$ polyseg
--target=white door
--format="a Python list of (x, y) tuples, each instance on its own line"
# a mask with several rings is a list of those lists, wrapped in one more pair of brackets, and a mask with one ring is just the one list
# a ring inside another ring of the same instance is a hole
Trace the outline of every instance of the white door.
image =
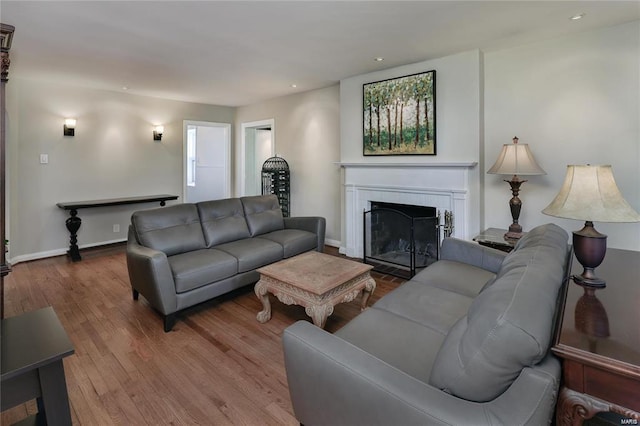
[(186, 203), (193, 203), (230, 197), (230, 123), (217, 123), (184, 121), (184, 147), (183, 151), (184, 163), (184, 199)]
[(275, 143), (274, 136), (275, 132), (273, 119), (254, 122), (242, 123), (242, 139), (241, 168), (242, 172), (241, 179), (241, 195), (247, 196), (254, 195), (260, 195), (262, 190), (261, 177), (261, 169), (265, 160), (275, 155)]

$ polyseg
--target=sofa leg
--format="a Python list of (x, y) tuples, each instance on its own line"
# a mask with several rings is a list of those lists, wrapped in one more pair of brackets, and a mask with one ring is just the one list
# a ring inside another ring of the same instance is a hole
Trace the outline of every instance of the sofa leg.
[(170, 332), (175, 324), (176, 320), (176, 315), (177, 314), (173, 313), (164, 316), (164, 331), (166, 332)]
[(137, 290), (133, 289), (132, 288), (132, 292), (133, 300), (136, 301), (139, 299), (139, 292)]

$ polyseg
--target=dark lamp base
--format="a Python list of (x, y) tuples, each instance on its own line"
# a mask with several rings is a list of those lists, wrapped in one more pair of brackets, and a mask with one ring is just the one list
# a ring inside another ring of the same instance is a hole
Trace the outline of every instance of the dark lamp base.
[(586, 221), (583, 229), (573, 232), (573, 243), (575, 256), (584, 269), (582, 274), (572, 277), (577, 284), (587, 287), (602, 288), (606, 287), (606, 282), (595, 275), (595, 268), (599, 266), (605, 257), (607, 236), (598, 232), (593, 226), (592, 221)]
[(521, 184), (527, 181), (519, 178), (518, 176), (514, 175), (511, 180), (506, 180), (504, 181), (510, 184), (513, 197), (509, 201), (510, 210), (512, 218), (512, 223), (509, 227), (508, 232), (504, 235), (505, 239), (517, 240), (523, 236), (522, 227), (518, 222), (521, 210), (522, 203), (518, 196)]
[(510, 231), (506, 233), (505, 232), (504, 237), (505, 239), (509, 239), (514, 240), (522, 238), (523, 232), (516, 232)]
[(593, 278), (585, 277), (582, 275), (572, 275), (571, 279), (573, 279), (575, 283), (581, 286), (599, 289), (606, 287), (606, 281), (594, 276)]

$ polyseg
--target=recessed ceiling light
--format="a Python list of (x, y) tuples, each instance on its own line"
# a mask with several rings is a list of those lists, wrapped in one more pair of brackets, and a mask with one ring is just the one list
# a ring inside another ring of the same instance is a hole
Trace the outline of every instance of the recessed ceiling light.
[(585, 13), (580, 13), (582, 14), (577, 14), (570, 17), (571, 20), (578, 20), (582, 19), (585, 15)]
[(297, 88), (297, 84), (291, 84), (290, 87), (293, 88)]
[(382, 57), (376, 57), (373, 59), (377, 62), (380, 62), (384, 60), (384, 58)]
[(122, 90), (125, 91), (129, 90), (129, 87), (127, 86), (122, 86)]

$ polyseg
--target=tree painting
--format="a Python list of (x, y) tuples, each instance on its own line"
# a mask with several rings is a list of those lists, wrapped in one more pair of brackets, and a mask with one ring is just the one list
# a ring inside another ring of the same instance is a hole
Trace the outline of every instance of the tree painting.
[(364, 156), (379, 155), (436, 155), (435, 95), (436, 79), (435, 70), (426, 72), (377, 82), (363, 84), (363, 152)]

